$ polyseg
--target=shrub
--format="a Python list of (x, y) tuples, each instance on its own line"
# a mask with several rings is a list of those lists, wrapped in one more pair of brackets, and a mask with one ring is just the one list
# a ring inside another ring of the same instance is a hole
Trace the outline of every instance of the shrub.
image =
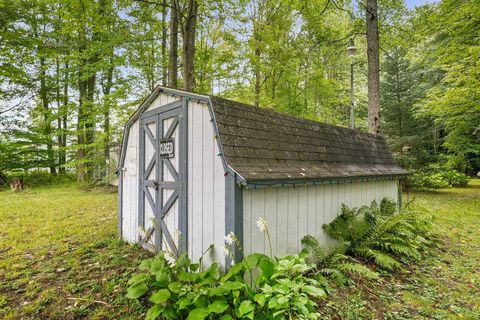
[(469, 177), (464, 174), (440, 164), (433, 164), (424, 169), (414, 172), (411, 176), (407, 178), (407, 187), (419, 190), (438, 189), (442, 188), (446, 188), (454, 186), (463, 187), (467, 185), (469, 181)]
[(326, 294), (314, 276), (314, 266), (306, 262), (306, 253), (275, 259), (259, 254), (254, 254), (246, 257), (243, 261), (232, 266), (226, 274), (222, 274), (218, 264), (214, 263), (206, 271), (199, 271), (200, 264), (192, 264), (185, 254), (179, 257), (175, 263), (170, 264), (163, 253), (159, 253), (155, 258), (143, 261), (139, 267), (143, 272), (135, 275), (130, 279), (127, 297), (133, 299), (138, 299), (145, 295), (153, 305), (147, 312), (146, 319), (155, 319), (160, 316), (164, 319), (281, 319), (292, 317), (302, 319), (318, 319), (315, 309), (316, 305), (315, 300), (323, 298)]
[(449, 171), (444, 172), (444, 176), (447, 180), (450, 186), (457, 187), (466, 187), (470, 179), (467, 175), (458, 172), (454, 170), (451, 170)]
[(420, 258), (422, 249), (429, 243), (426, 236), (431, 228), (431, 220), (417, 212), (404, 212), (396, 214), (392, 210), (395, 206), (392, 200), (384, 199), (379, 207), (374, 200), (369, 208), (365, 206), (359, 209), (350, 209), (346, 206), (342, 205), (342, 213), (330, 223), (323, 226), (325, 232), (331, 237), (341, 242), (345, 247), (345, 253), (352, 256), (368, 258), (381, 268), (389, 270), (401, 267), (400, 260), (415, 260)]
[(22, 178), (24, 183), (27, 188), (30, 187), (46, 186), (49, 185), (75, 181), (76, 178), (74, 174), (69, 173), (65, 174), (59, 174), (53, 175), (48, 172), (42, 172), (7, 172), (6, 174), (8, 182), (15, 178)]

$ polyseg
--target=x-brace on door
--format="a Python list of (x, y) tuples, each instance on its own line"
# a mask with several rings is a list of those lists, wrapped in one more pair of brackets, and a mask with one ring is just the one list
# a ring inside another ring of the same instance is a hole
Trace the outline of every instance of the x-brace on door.
[(142, 231), (139, 240), (145, 246), (153, 246), (156, 251), (169, 251), (176, 256), (186, 250), (187, 223), (186, 188), (186, 127), (184, 107), (182, 101), (177, 101), (166, 108), (160, 107), (158, 113), (150, 111), (146, 112), (140, 119), (140, 134), (139, 149), (140, 153), (139, 210), (139, 227)]

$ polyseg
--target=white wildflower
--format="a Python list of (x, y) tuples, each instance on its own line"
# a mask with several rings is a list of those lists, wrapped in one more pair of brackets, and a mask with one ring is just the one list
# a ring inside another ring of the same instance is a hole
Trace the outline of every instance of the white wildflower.
[(176, 229), (176, 235), (177, 239), (181, 239), (183, 235), (181, 231), (178, 229)]
[(261, 217), (260, 217), (258, 221), (257, 220), (257, 225), (260, 231), (260, 232), (264, 232), (267, 231), (268, 227), (267, 221)]
[(226, 257), (230, 257), (231, 253), (230, 254), (230, 250), (225, 244), (223, 247), (223, 252)]
[(176, 263), (176, 259), (173, 253), (169, 251), (165, 251), (164, 254), (164, 256), (167, 262), (170, 266), (174, 266)]
[(226, 236), (225, 237), (225, 243), (229, 245), (233, 245), (235, 243), (236, 237), (234, 233), (232, 232), (231, 232)]

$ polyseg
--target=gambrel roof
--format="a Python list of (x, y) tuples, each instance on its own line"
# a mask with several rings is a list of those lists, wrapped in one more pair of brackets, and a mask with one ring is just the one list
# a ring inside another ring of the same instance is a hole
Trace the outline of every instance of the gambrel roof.
[(124, 166), (125, 151), (130, 127), (161, 92), (207, 103), (211, 110), (212, 121), (218, 135), (219, 146), (225, 167), (234, 171), (242, 183), (256, 183), (274, 184), (280, 181), (292, 182), (372, 178), (399, 177), (408, 175), (408, 171), (397, 165), (383, 137), (346, 128), (322, 123), (277, 112), (271, 109), (260, 108), (214, 96), (210, 96), (163, 87), (157, 87), (141, 105), (126, 123), (119, 163), (119, 168)]
[(209, 96), (215, 116), (215, 121), (219, 134), (226, 162), (235, 171), (247, 181), (292, 180), (312, 180), (352, 178), (363, 178), (385, 176), (401, 176), (409, 173), (396, 164), (384, 139), (380, 136), (292, 116), (274, 111), (270, 109), (263, 109), (213, 96)]

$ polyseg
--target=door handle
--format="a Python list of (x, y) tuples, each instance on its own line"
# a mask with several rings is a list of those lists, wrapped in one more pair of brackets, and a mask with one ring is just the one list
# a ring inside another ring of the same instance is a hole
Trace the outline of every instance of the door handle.
[(144, 185), (147, 187), (152, 187), (156, 190), (158, 190), (159, 184), (159, 182), (155, 180), (145, 180)]

